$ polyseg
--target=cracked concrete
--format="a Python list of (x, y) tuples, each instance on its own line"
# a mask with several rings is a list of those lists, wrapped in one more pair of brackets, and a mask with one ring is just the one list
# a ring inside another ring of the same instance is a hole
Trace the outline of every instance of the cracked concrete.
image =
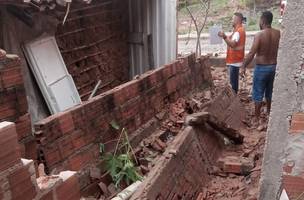
[[(303, 88), (303, 74), (302, 72), (304, 40), (303, 30), (304, 24), (304, 12), (303, 14), (304, 1), (290, 1), (288, 5), (284, 21), (283, 22), (283, 33), (281, 39), (278, 61), (278, 66), (274, 89), (273, 105), (268, 126), (267, 136), (264, 156), (259, 199), (262, 200), (273, 200), (278, 199), (281, 194), (282, 188), (283, 163), (287, 158), (289, 153), (293, 152), (295, 148), (291, 149), (287, 142), (289, 138), (288, 133), (290, 116), (295, 112), (300, 112), (304, 110), (303, 99), (304, 99)], [(302, 139), (298, 139), (297, 141), (302, 141)], [(303, 137), (302, 135), (297, 137)]]

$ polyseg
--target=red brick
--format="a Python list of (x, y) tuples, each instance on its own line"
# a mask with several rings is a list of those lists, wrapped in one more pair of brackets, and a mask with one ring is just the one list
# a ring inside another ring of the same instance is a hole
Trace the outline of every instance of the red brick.
[(33, 160), (37, 160), (37, 143), (35, 138), (33, 137), (32, 137), (28, 139), (24, 142), (25, 150), (25, 154), (24, 158)]
[(304, 179), (301, 177), (286, 175), (284, 175), (283, 178), (283, 187), (286, 191), (287, 192), (290, 199), (293, 199), (298, 197), (303, 193), (304, 189)]
[(298, 121), (292, 121), (291, 126), (289, 132), (289, 133), (293, 134), (291, 133), (303, 133), (304, 131), (304, 122)]
[(62, 161), (62, 157), (60, 153), (58, 144), (56, 143), (52, 143), (54, 144), (49, 145), (44, 148), (44, 155), (48, 166), (51, 166), (61, 161)]
[(78, 200), (81, 198), (80, 194), (80, 190), (77, 176), (75, 175), (71, 177), (58, 186), (55, 190), (57, 195), (57, 199), (60, 200)]
[(73, 120), (72, 116), (70, 112), (66, 112), (62, 114), (57, 118), (59, 119), (59, 123), (60, 129), (63, 134), (73, 131), (75, 129)]
[(292, 117), (291, 125), (289, 131), (289, 133), (293, 134), (298, 133), (304, 133), (304, 113), (295, 113)]
[(221, 167), (224, 172), (229, 173), (242, 174), (246, 175), (251, 172), (249, 171), (254, 168), (254, 164), (253, 160), (248, 159), (248, 158), (229, 156), (226, 157), (222, 159), (219, 159), (219, 166)]
[(11, 103), (8, 104), (2, 105), (1, 104), (0, 111), (0, 119), (3, 120), (14, 117), (15, 118), (17, 114), (17, 112), (16, 108), (12, 107), (15, 105)]
[(76, 148), (74, 149), (79, 149), (87, 144), (85, 140), (85, 135), (82, 131), (78, 130), (76, 131), (75, 131), (71, 134), (71, 138), (73, 145)]
[(80, 170), (85, 166), (91, 162), (93, 161), (93, 155), (91, 151), (92, 151), (91, 149), (87, 149), (80, 152), (79, 152), (74, 155), (68, 159), (69, 165), (69, 170), (75, 171), (79, 171)]
[(300, 121), (304, 122), (304, 113), (295, 113), (294, 115), (293, 113), (292, 120), (295, 121)]
[(2, 122), (4, 123), (0, 123), (1, 126), (0, 131), (0, 171), (4, 170), (14, 165), (15, 164), (20, 162), (20, 154), (18, 151), (19, 145), (18, 147), (17, 136), (15, 126), (13, 123)]
[(72, 140), (70, 136), (65, 136), (67, 137), (62, 138), (58, 141), (59, 145), (60, 153), (63, 159), (67, 157), (73, 153), (75, 149), (74, 150), (74, 146)]
[(41, 200), (53, 200), (54, 199), (53, 194), (53, 190), (50, 191), (42, 196), (40, 199)]
[(163, 69), (162, 68), (158, 68), (154, 70), (153, 70), (151, 74), (149, 75), (149, 79), (150, 85), (153, 85), (154, 86), (161, 83), (161, 82), (165, 80), (161, 77), (163, 77), (162, 72)]
[(139, 111), (139, 106), (138, 106), (140, 102), (140, 99), (138, 98), (134, 99), (133, 99), (126, 103), (121, 107), (121, 111), (122, 119), (128, 119), (135, 116)]
[(12, 194), (12, 199), (17, 200), (18, 199), (30, 200), (34, 198), (36, 194), (36, 190), (35, 187), (32, 182), (31, 177), (32, 173), (31, 175), (28, 170), (28, 166), (23, 166), (23, 167), (15, 171), (11, 174), (8, 177), (9, 182)]
[(15, 68), (11, 68), (7, 69), (7, 68), (1, 70), (1, 77), (2, 83), (4, 88), (8, 88), (23, 84), (23, 79), (21, 73), (21, 68), (19, 67), (13, 67)]
[(169, 79), (170, 77), (174, 75), (173, 66), (173, 64), (167, 64), (169, 65), (165, 65), (162, 70), (163, 74), (163, 78), (165, 79)]
[(16, 122), (16, 127), (18, 136), (18, 140), (20, 140), (26, 137), (31, 135), (32, 130), (31, 129), (31, 121), (30, 116), (31, 115), (27, 114), (25, 115), (24, 115), (18, 118)]
[(133, 80), (129, 82), (118, 87), (113, 90), (114, 101), (116, 106), (119, 106), (131, 99), (137, 97), (139, 94), (139, 86), (138, 88), (139, 82), (141, 80)]
[(178, 84), (176, 77), (171, 77), (173, 78), (168, 79), (167, 84), (167, 90), (168, 94), (170, 94), (176, 91), (177, 89), (177, 82)]

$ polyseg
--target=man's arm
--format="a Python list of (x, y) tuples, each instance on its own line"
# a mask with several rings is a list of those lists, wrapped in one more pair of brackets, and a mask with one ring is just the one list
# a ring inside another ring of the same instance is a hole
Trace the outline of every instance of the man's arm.
[(6, 51), (5, 51), (2, 49), (0, 49), (0, 59), (4, 59), (6, 56)]
[(250, 51), (246, 56), (243, 63), (242, 68), (246, 68), (249, 63), (251, 63), (255, 56), (258, 50), (259, 44), (259, 39), (260, 41), (259, 37), (260, 37), (258, 33), (255, 37)]
[(229, 47), (234, 48), (237, 46), (237, 42), (239, 42), (232, 39), (229, 39), (224, 32), (220, 32), (219, 31), (218, 36), (223, 38), (226, 43)]

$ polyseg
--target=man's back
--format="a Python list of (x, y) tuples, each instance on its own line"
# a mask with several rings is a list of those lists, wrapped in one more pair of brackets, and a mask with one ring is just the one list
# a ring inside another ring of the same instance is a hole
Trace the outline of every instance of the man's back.
[(265, 65), (266, 64), (277, 64), (277, 57), (279, 45), (280, 37), (280, 31), (277, 30), (272, 28), (267, 28), (259, 33), (257, 36), (259, 45), (258, 46), (256, 58), (256, 63), (259, 64)]

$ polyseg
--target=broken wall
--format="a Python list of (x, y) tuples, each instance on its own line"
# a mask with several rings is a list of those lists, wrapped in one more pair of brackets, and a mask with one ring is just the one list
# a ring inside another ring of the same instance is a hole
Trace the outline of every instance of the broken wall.
[(193, 128), (188, 126), (177, 136), (172, 144), (168, 147), (166, 151), (157, 162), (150, 173), (131, 198), (133, 200), (142, 200), (155, 199), (159, 200), (188, 199), (196, 199), (210, 179), (209, 175), (216, 160), (221, 152), (222, 146), (219, 139), (211, 132), (209, 132), (203, 128)]
[(129, 62), (128, 29), (128, 12), (125, 11), (128, 6), (128, 1), (120, 0), (104, 0), (102, 1), (92, 1), (92, 3), (87, 5), (81, 4), (71, 4), (76, 6), (71, 10), (67, 19), (64, 25), (59, 25), (56, 32), (56, 40), (69, 72), (72, 76), (82, 100), (87, 100), (99, 80), (101, 81), (101, 85), (97, 91), (97, 95), (129, 80)]
[(196, 60), (194, 55), (190, 55), (175, 62), (146, 73), (138, 78), (126, 83), (95, 97), (89, 101), (66, 111), (49, 117), (35, 124), (35, 134), (40, 142), (39, 148), (43, 153), (46, 165), (51, 170), (56, 168), (58, 170), (68, 169), (77, 171), (82, 169), (90, 163), (98, 159), (99, 153), (99, 143), (107, 143), (105, 146), (107, 151), (111, 150), (115, 142), (109, 143), (117, 138), (118, 134), (111, 128), (110, 121), (115, 120), (121, 127), (125, 127), (130, 134), (151, 119), (165, 107), (167, 103), (175, 101), (179, 97), (187, 95), (192, 90), (201, 86), (211, 84), (211, 77), (210, 68), (205, 65), (207, 58), (203, 58)]
[(287, 193), (291, 199), (299, 199), (304, 190), (304, 175), (303, 177), (304, 167), (303, 163), (304, 151), (303, 147), (304, 139), (304, 121), (301, 114), (304, 110), (304, 47), (303, 49), (304, 39), (303, 31), (304, 23), (304, 12), (303, 14), (304, 1), (288, 1), (287, 9), (283, 21), (283, 32), (280, 44), (277, 73), (274, 88), (273, 103), (268, 126), (264, 156), (261, 180), (260, 200), (271, 200), (279, 199), (282, 189), (286, 189)]
[(17, 130), (18, 135), (19, 147), (23, 158), (37, 159), (36, 147), (36, 143), (35, 139), (32, 134), (31, 120), (28, 111), (28, 106), (24, 84), (22, 71), (21, 62), (18, 56), (12, 55), (7, 55), (5, 59), (0, 60), (0, 122), (4, 121), (8, 121), (15, 122)]
[[(56, 177), (49, 177), (50, 179), (45, 178), (43, 182), (39, 180), (36, 174), (34, 163), (32, 160), (21, 159), (18, 145), (16, 128), (13, 122), (2, 122), (0, 125), (0, 153), (1, 151), (0, 160), (0, 199), (11, 200), (57, 200), (80, 200), (80, 190), (77, 176), (75, 172), (62, 172)], [(47, 184), (50, 180), (54, 183), (49, 185)], [(40, 180), (44, 179), (40, 176)], [(54, 181), (56, 178), (58, 181)]]
[[(24, 11), (24, 7), (1, 6), (1, 25), (0, 42), (2, 46), (8, 53), (12, 53), (18, 55), (21, 59), (24, 82), (27, 95), (32, 122), (36, 122), (46, 117), (50, 114), (26, 60), (22, 47), (24, 43), (31, 41), (45, 35), (55, 35), (58, 45), (63, 57), (68, 70), (73, 78), (82, 100), (86, 100), (99, 80), (101, 80), (101, 85), (97, 93), (98, 94), (114, 87), (129, 80), (128, 19), (128, 12), (122, 12), (127, 6), (127, 1), (121, 0), (102, 0), (98, 1), (94, 1), (90, 4), (85, 4), (76, 2), (72, 4), (72, 9), (64, 26), (61, 23), (64, 17), (65, 11), (63, 8), (49, 12), (38, 12), (33, 9)], [(10, 11), (15, 10), (15, 15)]]

